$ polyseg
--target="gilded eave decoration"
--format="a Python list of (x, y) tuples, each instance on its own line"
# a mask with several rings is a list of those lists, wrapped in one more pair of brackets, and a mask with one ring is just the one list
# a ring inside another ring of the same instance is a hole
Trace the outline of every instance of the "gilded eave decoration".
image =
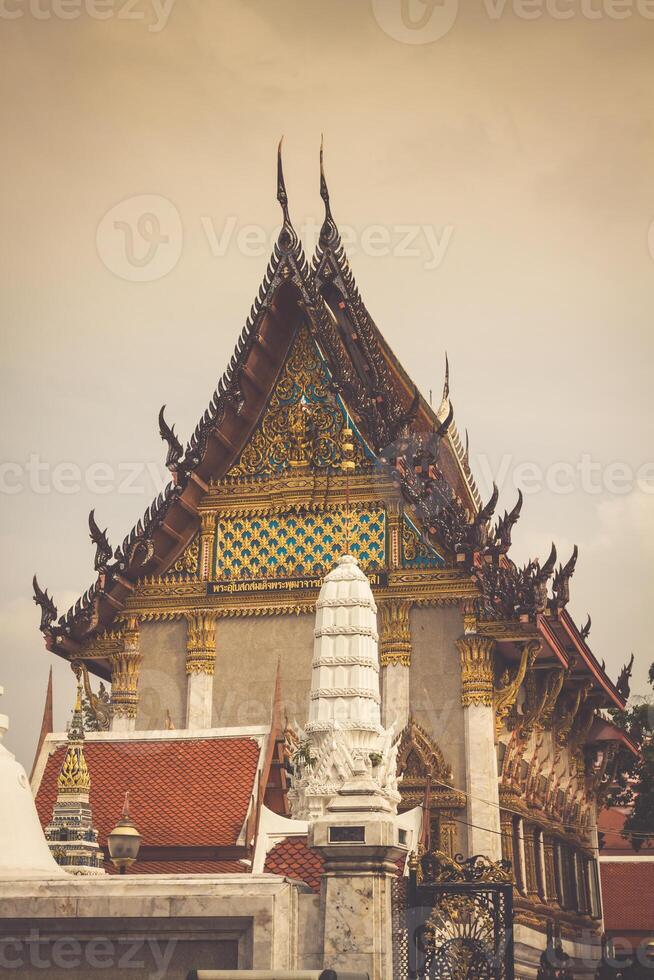
[(436, 743), (412, 716), (401, 734), (398, 750), (397, 771), (401, 778), (399, 786), (402, 797), (402, 809), (408, 809), (422, 804), (428, 791), (431, 809), (463, 809), (466, 804), (465, 794), (454, 788), (452, 770), (446, 762), (442, 752)]

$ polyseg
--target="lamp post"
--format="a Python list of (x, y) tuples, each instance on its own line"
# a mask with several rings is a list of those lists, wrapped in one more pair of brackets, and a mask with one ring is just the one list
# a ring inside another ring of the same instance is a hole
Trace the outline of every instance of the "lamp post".
[(121, 875), (125, 873), (127, 867), (131, 866), (136, 860), (140, 847), (141, 837), (130, 818), (129, 811), (129, 790), (125, 795), (125, 799), (122, 816), (116, 826), (107, 837), (107, 842), (110, 859)]

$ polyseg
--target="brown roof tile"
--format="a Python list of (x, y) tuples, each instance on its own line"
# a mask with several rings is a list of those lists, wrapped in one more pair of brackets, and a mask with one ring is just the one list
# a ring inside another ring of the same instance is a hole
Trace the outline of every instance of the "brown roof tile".
[(308, 848), (306, 835), (296, 837), (288, 837), (276, 844), (267, 855), (264, 867), (264, 872), (280, 875), (303, 881), (315, 892), (319, 891), (324, 862), (320, 855)]
[(654, 932), (654, 859), (639, 861), (601, 861), (600, 867), (605, 926), (606, 932), (614, 932), (620, 930)]

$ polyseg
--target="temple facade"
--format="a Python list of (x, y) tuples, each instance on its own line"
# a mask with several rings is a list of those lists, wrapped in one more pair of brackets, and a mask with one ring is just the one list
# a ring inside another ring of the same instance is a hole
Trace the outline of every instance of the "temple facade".
[[(398, 826), (421, 806), (421, 833), (405, 836), (405, 849), (458, 862), (476, 856), (512, 871), (516, 976), (535, 977), (549, 928), (576, 964), (575, 976), (592, 976), (602, 930), (596, 823), (621, 736), (600, 716), (603, 708), (624, 706), (628, 682), (613, 683), (589, 648), (587, 627), (579, 628), (566, 609), (578, 551), (559, 562), (556, 550), (519, 568), (510, 556), (512, 531), (522, 512), (522, 495), (509, 513), (495, 514), (498, 492), (482, 501), (454, 417), (448, 374), (437, 410), (422, 397), (373, 322), (357, 290), (332, 213), (321, 161), (321, 191), (326, 213), (315, 255), (309, 263), (291, 221), (280, 158), (277, 191), (284, 221), (263, 282), (229, 364), (186, 446), (160, 412), (171, 481), (117, 548), (90, 515), (95, 571), (88, 591), (62, 616), (34, 578), (45, 645), (85, 679), (86, 707), (97, 723), (85, 742), (94, 818), (103, 848), (126, 788), (143, 844), (132, 873), (277, 874), (300, 880), (317, 894), (335, 858), (309, 825), (331, 813), (335, 772), (364, 779)], [(43, 822), (50, 818), (65, 741), (53, 733), (43, 740), (33, 786)], [(204, 828), (185, 809), (189, 795), (206, 816)], [(94, 693), (98, 679), (111, 688), (109, 698)], [(185, 802), (175, 796), (181, 766)], [(326, 575), (331, 587), (315, 608)]]

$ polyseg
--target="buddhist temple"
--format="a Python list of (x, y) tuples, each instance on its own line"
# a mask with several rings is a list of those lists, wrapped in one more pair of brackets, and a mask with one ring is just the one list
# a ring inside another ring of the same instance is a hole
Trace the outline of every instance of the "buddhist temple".
[[(511, 557), (512, 533), (524, 509), (521, 493), (510, 510), (497, 514), (498, 490), (482, 500), (457, 426), (448, 374), (436, 409), (420, 394), (366, 309), (344, 251), (320, 159), (320, 190), (325, 212), (317, 249), (309, 262), (292, 222), (279, 150), (277, 180), (282, 227), (233, 356), (186, 444), (162, 408), (158, 419), (171, 481), (119, 544), (90, 517), (93, 568), (87, 591), (65, 612), (34, 579), (46, 651), (67, 660), (84, 681), (85, 704), (95, 722), (84, 738), (90, 805), (107, 876), (70, 883), (119, 903), (140, 888), (190, 896), (202, 875), (212, 896), (211, 926), (194, 923), (204, 962), (189, 952), (185, 966), (343, 970), (398, 980), (408, 975), (535, 978), (554, 935), (579, 978), (595, 975), (603, 924), (596, 819), (612, 780), (617, 747), (625, 737), (603, 715), (604, 708), (623, 707), (628, 692), (610, 679), (589, 646), (589, 629), (574, 622), (567, 608), (578, 555), (551, 552), (519, 567)], [(62, 769), (74, 743), (62, 733), (45, 734), (34, 771), (33, 790), (43, 828), (50, 824)], [(142, 845), (119, 890), (106, 846), (126, 792)], [(288, 933), (283, 955), (256, 937), (265, 894), (277, 928)], [(429, 904), (427, 951), (416, 967), (415, 913)], [(348, 907), (360, 939), (345, 938), (341, 908)], [(468, 973), (454, 972), (451, 960), (466, 950)], [(458, 905), (445, 895), (447, 882), (457, 887)]]

